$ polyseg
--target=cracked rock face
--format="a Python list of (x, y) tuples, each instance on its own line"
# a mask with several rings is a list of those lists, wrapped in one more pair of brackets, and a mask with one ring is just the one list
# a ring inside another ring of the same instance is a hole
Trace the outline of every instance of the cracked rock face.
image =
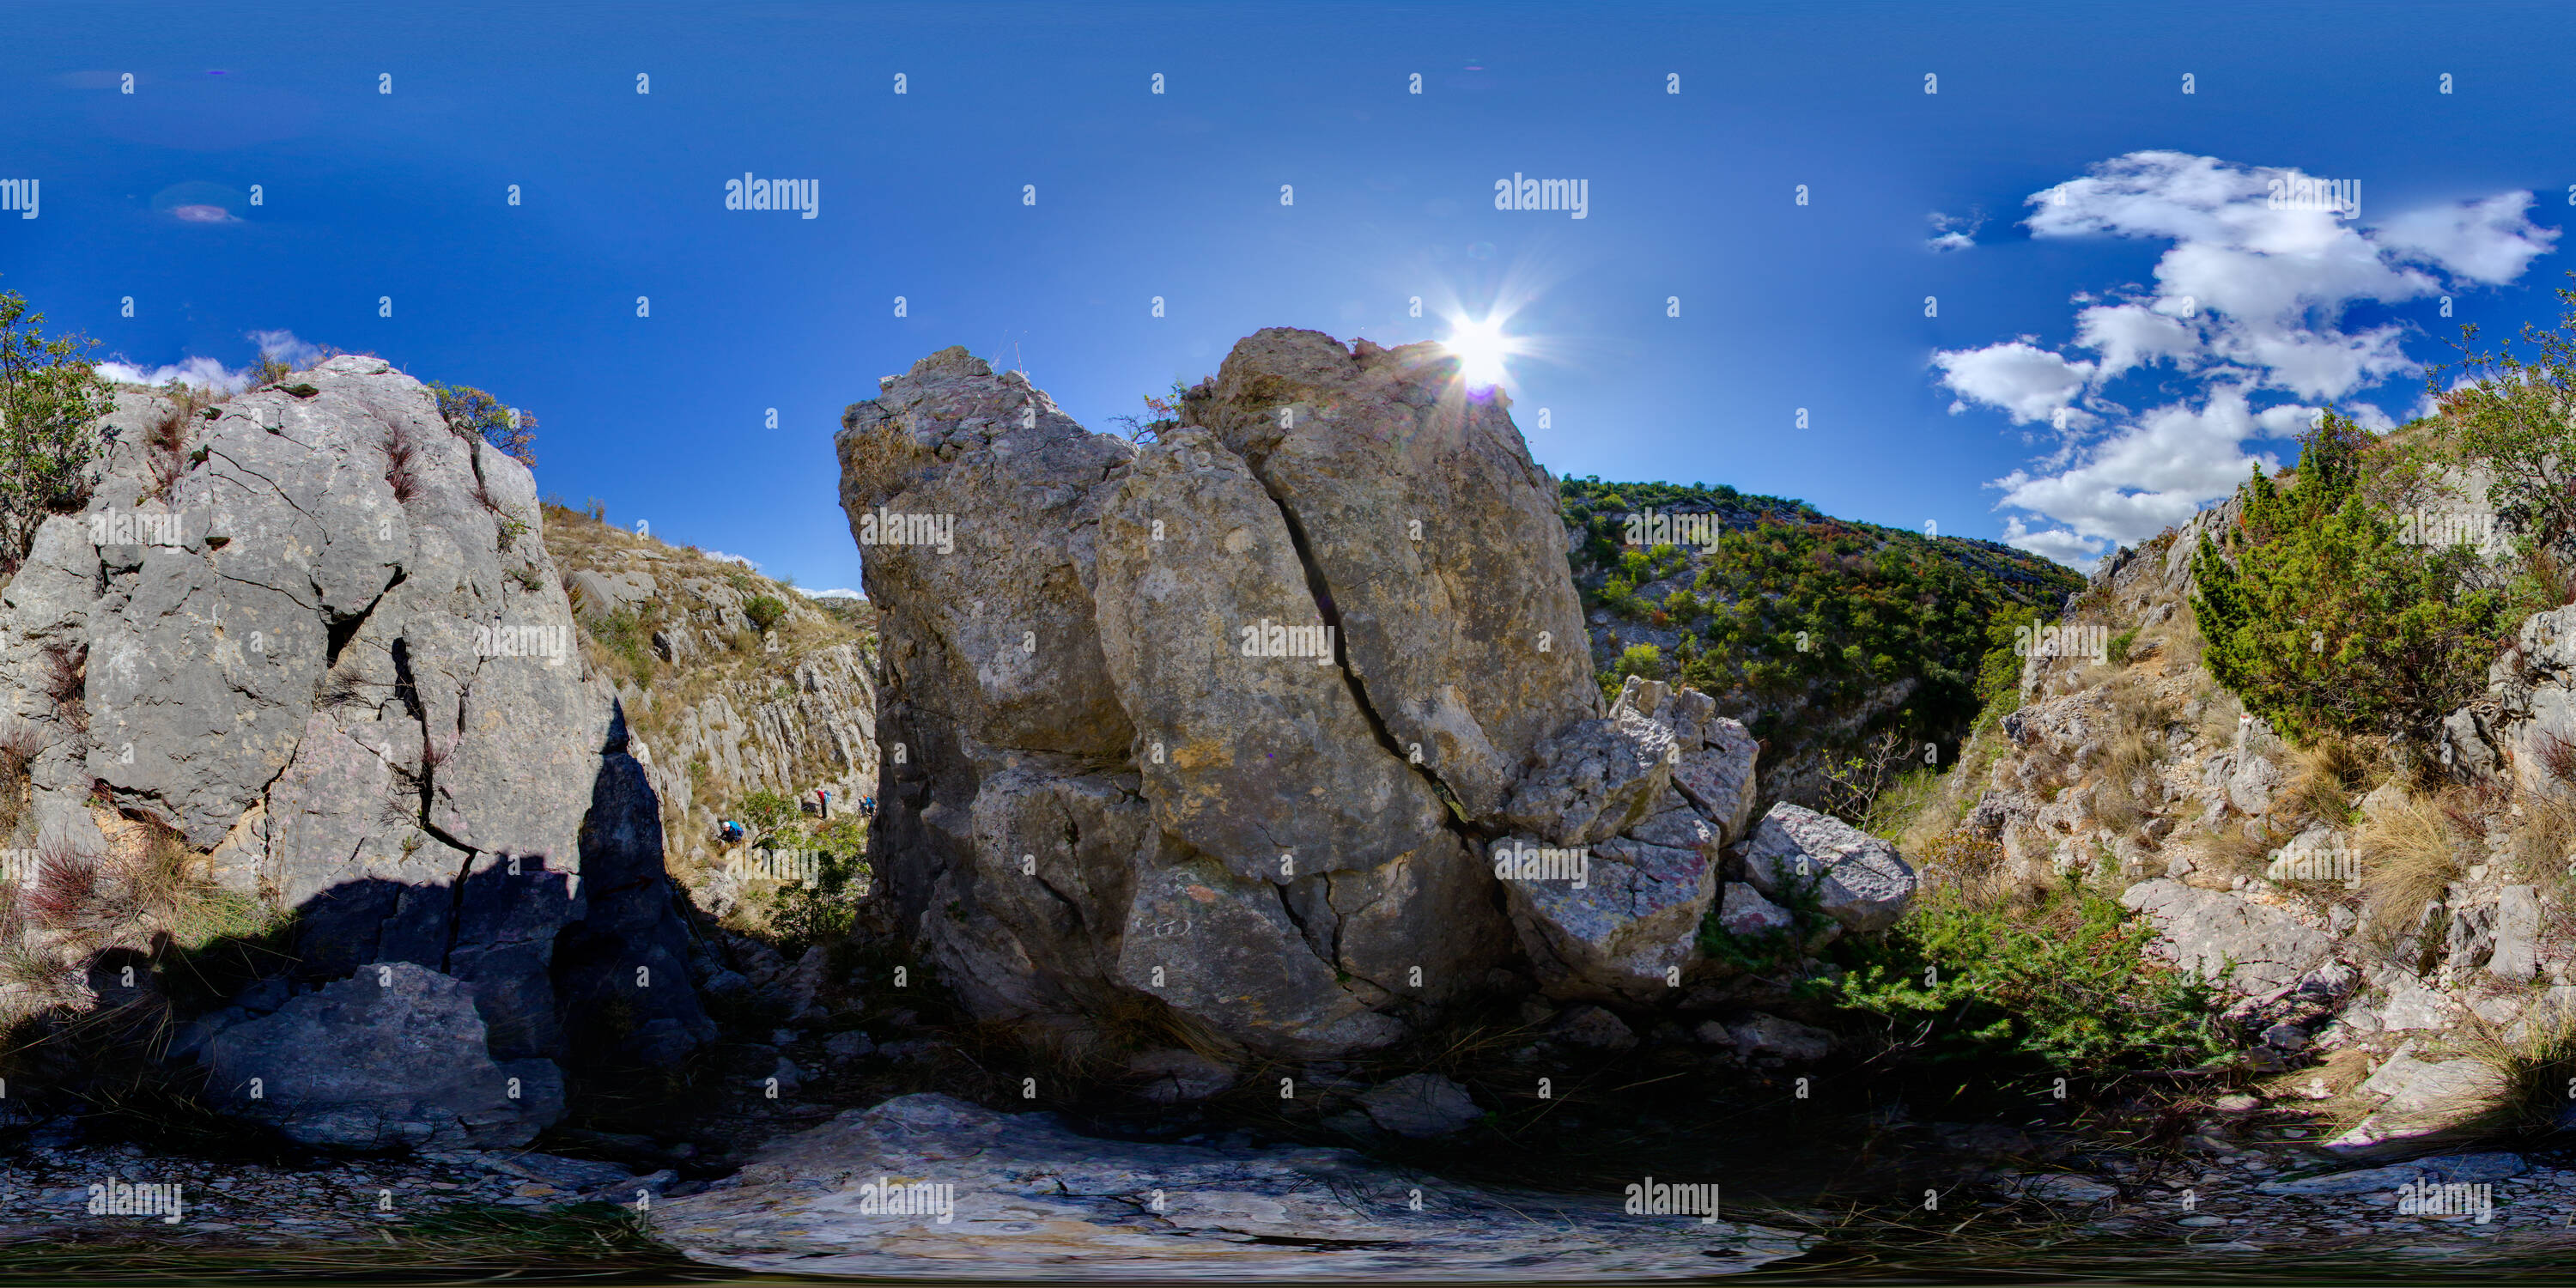
[[(34, 841), (95, 854), (107, 848), (99, 809), (160, 823), (204, 856), (217, 881), (301, 914), (299, 950), (309, 984), (382, 962), (411, 963), (461, 986), (477, 1015), (475, 1058), (504, 1061), (668, 1057), (713, 1033), (669, 947), (678, 927), (662, 875), (657, 805), (625, 752), (624, 726), (608, 686), (585, 673), (564, 592), (543, 546), (534, 480), (523, 465), (447, 427), (425, 387), (375, 359), (341, 355), (297, 376), (303, 398), (274, 387), (240, 395), (184, 422), (176, 452), (148, 441), (168, 404), (133, 390), (122, 393), (88, 512), (48, 520), (0, 607), (0, 661), (12, 711), (45, 741), (30, 774)], [(594, 921), (600, 927), (576, 965), (557, 959), (557, 941)], [(607, 1004), (626, 977), (614, 1024), (599, 1004), (568, 1025), (567, 995)]]
[[(844, 495), (882, 630), (881, 864), (900, 919), (953, 988), (985, 1016), (1082, 1018), (1122, 992), (1156, 998), (1229, 1039), (1264, 1049), (1324, 1054), (1383, 1045), (1404, 1033), (1407, 1017), (1473, 984), (1512, 953), (1513, 937), (1485, 850), (1535, 753), (1600, 715), (1549, 479), (1530, 460), (1502, 404), (1465, 400), (1433, 346), (1348, 348), (1312, 332), (1265, 331), (1239, 344), (1217, 377), (1184, 399), (1185, 420), (1145, 447), (1081, 430), (1018, 373), (997, 374), (959, 349), (933, 354), (848, 411), (839, 440)], [(1526, 797), (1532, 833), (1610, 839), (1645, 816), (1671, 776), (1672, 728), (1630, 712), (1622, 767)], [(1694, 851), (1683, 884), (1703, 910), (1714, 889)], [(952, 540), (887, 542), (885, 533), (951, 532)]]

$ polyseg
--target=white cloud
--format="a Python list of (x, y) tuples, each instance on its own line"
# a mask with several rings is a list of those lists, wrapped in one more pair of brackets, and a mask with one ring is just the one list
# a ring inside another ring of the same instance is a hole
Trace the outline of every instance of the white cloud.
[(2077, 316), (2077, 344), (2102, 355), (2093, 379), (2106, 382), (2135, 367), (2169, 360), (2181, 366), (2198, 354), (2202, 343), (2196, 329), (2171, 314), (2135, 304), (2086, 307)]
[(292, 332), (280, 329), (249, 332), (247, 337), (258, 345), (262, 356), (285, 362), (291, 369), (302, 370), (321, 360), (322, 352), (319, 347), (299, 340)]
[(2409, 212), (2388, 221), (2373, 237), (2378, 243), (2393, 250), (2435, 262), (2459, 276), (2487, 284), (2502, 284), (2516, 279), (2534, 258), (2550, 250), (2559, 230), (2533, 227), (2526, 218), (2533, 201), (2532, 193), (2519, 191), (2493, 196), (2482, 201)]
[(2004, 409), (2016, 424), (2048, 419), (2055, 410), (2069, 406), (2087, 384), (2095, 369), (2093, 363), (2069, 360), (2033, 344), (2030, 336), (1980, 349), (1936, 352), (1933, 361), (1943, 372), (1942, 382), (1967, 401)]
[[(172, 365), (148, 367), (123, 361), (100, 362), (96, 368), (102, 377), (119, 383), (161, 386), (176, 380), (194, 387), (226, 394), (238, 393), (250, 387), (257, 378), (254, 370), (227, 368), (219, 359), (191, 355)], [(256, 343), (262, 356), (283, 360), (293, 369), (303, 369), (322, 359), (320, 347), (302, 341), (285, 329), (248, 332), (246, 337)]]
[(2007, 518), (2004, 543), (2077, 568), (2087, 568), (2104, 553), (2098, 546), (2071, 532), (2063, 529), (2032, 531), (2017, 517)]
[(735, 564), (755, 572), (759, 571), (760, 565), (748, 558), (712, 550), (703, 551), (706, 558)]
[(803, 594), (812, 599), (834, 598), (865, 599), (866, 597), (862, 592), (847, 588), (839, 588), (816, 590), (797, 589)]
[(1969, 249), (1976, 245), (1974, 237), (1981, 230), (1986, 218), (1982, 209), (1973, 209), (1967, 217), (1955, 217), (1936, 212), (1930, 213), (1929, 220), (1936, 234), (1926, 242), (1927, 247), (1937, 253)]
[(228, 394), (239, 392), (249, 386), (253, 378), (248, 372), (229, 369), (216, 359), (200, 356), (186, 358), (177, 364), (148, 368), (120, 361), (100, 362), (97, 366), (98, 374), (116, 383), (162, 386), (175, 380), (188, 385)]
[(2207, 500), (2228, 494), (2258, 463), (2267, 470), (2279, 466), (2273, 454), (2248, 455), (2241, 449), (2245, 439), (2275, 437), (2304, 428), (2308, 412), (2302, 408), (2271, 408), (2258, 415), (2249, 408), (2242, 390), (2221, 390), (2199, 408), (2175, 404), (2152, 409), (2122, 431), (2082, 452), (2076, 464), (2055, 473), (2037, 474), (2017, 470), (1992, 484), (2005, 492), (2000, 505), (2043, 515), (2090, 541), (2132, 545), (2190, 517)]
[[(2102, 236), (2166, 241), (2152, 292), (2135, 299), (2078, 291), (2073, 350), (2090, 350), (2098, 360), (2088, 362), (2040, 347), (2028, 336), (1980, 349), (1935, 354), (1941, 382), (1964, 400), (2001, 408), (2017, 424), (2047, 417), (2059, 407), (2088, 408), (2107, 417), (2108, 431), (2088, 443), (2069, 437), (2048, 456), (1998, 480), (2010, 544), (2064, 560), (2096, 558), (2111, 543), (2135, 544), (2232, 491), (2254, 466), (2277, 467), (2273, 453), (2248, 453), (2248, 441), (2295, 437), (2329, 401), (2374, 431), (2393, 425), (2390, 413), (2351, 394), (2421, 370), (2403, 346), (2415, 328), (2394, 322), (2348, 331), (2342, 317), (2354, 303), (2390, 304), (2515, 280), (2559, 235), (2530, 223), (2531, 193), (2517, 192), (2430, 207), (2369, 224), (2326, 210), (2274, 209), (2270, 196), (2299, 172), (2167, 151), (2143, 151), (2116, 158), (2030, 199), (2033, 237)], [(2127, 374), (2166, 365), (2187, 387), (2162, 386), (2159, 405), (2132, 417), (2104, 396), (2105, 386)], [(2269, 390), (2291, 400), (2257, 410), (2253, 401)]]

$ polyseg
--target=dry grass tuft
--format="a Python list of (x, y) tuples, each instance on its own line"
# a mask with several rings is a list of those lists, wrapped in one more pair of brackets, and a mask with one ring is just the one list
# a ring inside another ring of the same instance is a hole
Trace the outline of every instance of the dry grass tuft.
[(2354, 809), (2346, 797), (2371, 786), (2377, 758), (2370, 747), (2355, 739), (2327, 734), (2304, 748), (2291, 748), (2288, 757), (2291, 763), (2285, 796), (2295, 817), (2313, 818), (2339, 828), (2351, 824)]
[(387, 433), (381, 444), (386, 457), (386, 480), (398, 503), (407, 503), (416, 493), (418, 486), (415, 463), (418, 447), (405, 430), (396, 428)]
[(2409, 792), (2400, 802), (2370, 814), (2353, 833), (2363, 866), (2364, 920), (2376, 933), (2393, 934), (2410, 927), (2428, 903), (2443, 896), (2448, 886), (2461, 876), (2475, 831), (2475, 819), (2446, 798)]

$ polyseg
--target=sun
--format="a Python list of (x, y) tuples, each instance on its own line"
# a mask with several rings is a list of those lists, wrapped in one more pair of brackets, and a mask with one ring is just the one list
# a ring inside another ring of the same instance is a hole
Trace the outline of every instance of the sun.
[(1459, 359), (1460, 377), (1470, 389), (1488, 388), (1502, 384), (1508, 376), (1506, 359), (1517, 350), (1516, 341), (1503, 333), (1501, 319), (1490, 317), (1482, 321), (1456, 320), (1451, 334), (1443, 343), (1445, 348)]

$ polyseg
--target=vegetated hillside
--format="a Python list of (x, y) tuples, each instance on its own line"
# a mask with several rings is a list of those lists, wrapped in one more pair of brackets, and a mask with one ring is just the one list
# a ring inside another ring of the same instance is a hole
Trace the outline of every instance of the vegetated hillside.
[[(558, 562), (592, 665), (610, 675), (663, 810), (667, 868), (700, 906), (741, 929), (774, 932), (798, 948), (847, 926), (852, 902), (865, 887), (863, 798), (873, 795), (876, 783), (874, 614), (864, 601), (817, 601), (743, 566), (611, 526), (596, 503), (585, 513), (549, 500), (545, 512), (545, 543)], [(762, 871), (740, 863), (758, 849), (814, 853), (822, 866), (810, 888), (799, 873)], [(725, 819), (746, 826), (739, 841), (719, 833)], [(817, 788), (831, 793), (831, 818), (823, 818)]]
[[(2576, 505), (2555, 471), (2576, 449), (2576, 311), (2531, 366), (2450, 390), (2438, 416), (2379, 437), (2333, 415), (2304, 438), (2297, 468), (2252, 477), (2225, 503), (2104, 564), (2052, 625), (2070, 649), (2035, 652), (1987, 710), (1955, 770), (1907, 781), (1872, 812), (1920, 863), (1930, 892), (1896, 933), (1898, 942), (1958, 942), (1961, 924), (1998, 928), (2008, 958), (2064, 931), (2072, 907), (2125, 908), (2147, 962), (2176, 964), (2210, 989), (2211, 1036), (2233, 1108), (2200, 1124), (2194, 1147), (2226, 1153), (2295, 1134), (2348, 1156), (2485, 1142), (2538, 1144), (2568, 1126), (2565, 1091), (2576, 1064), (2576, 726)], [(1879, 994), (1893, 1020), (1925, 999)], [(2501, 364), (2471, 356), (2469, 375), (2493, 377)]]
[[(2053, 612), (2085, 579), (2062, 565), (1995, 543), (1830, 519), (1802, 502), (1694, 484), (1608, 483), (1588, 478), (1560, 482), (1570, 559), (1586, 611), (1595, 665), (1610, 691), (1629, 673), (1685, 681), (1718, 697), (1721, 712), (1743, 721), (1762, 742), (1762, 800), (1783, 799), (1848, 814), (1856, 783), (1887, 776), (1898, 748), (1919, 765), (1927, 742), (1942, 762), (1955, 755), (1980, 705), (1978, 669), (1992, 649), (1999, 613), (2018, 621), (2037, 611)], [(1713, 548), (1627, 542), (1631, 515), (1714, 515), (1724, 532)]]

